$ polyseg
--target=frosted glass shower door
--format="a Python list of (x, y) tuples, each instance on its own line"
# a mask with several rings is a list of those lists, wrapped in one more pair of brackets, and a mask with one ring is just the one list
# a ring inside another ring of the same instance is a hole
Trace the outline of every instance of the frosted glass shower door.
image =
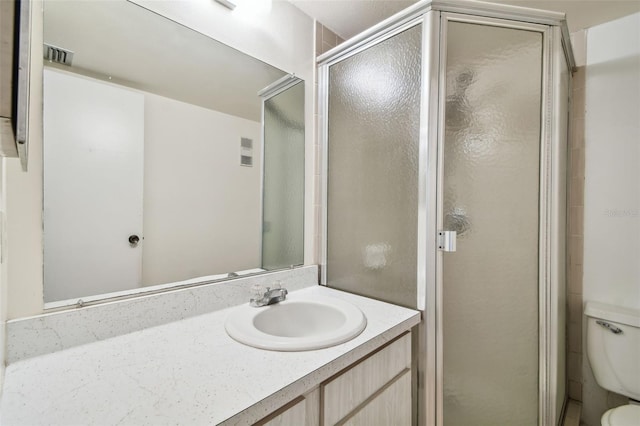
[(327, 285), (347, 291), (410, 307), (416, 307), (418, 184), (418, 159), (420, 127), (421, 47), (422, 26), (416, 25), (369, 48), (329, 66), (327, 244)]
[(457, 252), (443, 254), (442, 266), (443, 398), (443, 422), (450, 426), (515, 425), (538, 425), (539, 209), (542, 66), (542, 34), (537, 32), (450, 21), (446, 25), (446, 60), (445, 123), (443, 147), (443, 195), (440, 201), (442, 229), (457, 231)]

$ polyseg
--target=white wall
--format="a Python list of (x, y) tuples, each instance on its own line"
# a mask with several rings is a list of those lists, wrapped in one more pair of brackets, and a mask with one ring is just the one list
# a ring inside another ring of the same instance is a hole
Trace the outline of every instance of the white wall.
[[(313, 79), (315, 63), (314, 59), (313, 20), (286, 1), (275, 1), (270, 15), (255, 23), (240, 20), (227, 9), (212, 0), (177, 0), (171, 1), (135, 0), (141, 5), (213, 37), (229, 45), (286, 71), (294, 74), (305, 80), (305, 118), (306, 126), (305, 177), (305, 264), (312, 264), (315, 254), (313, 237), (314, 233), (313, 206), (314, 195), (313, 180), (314, 168), (313, 135), (314, 129), (313, 122), (315, 97)], [(42, 3), (37, 0), (33, 3), (32, 66), (29, 157), (29, 172), (23, 173), (17, 160), (7, 159), (6, 184), (8, 255), (8, 318), (18, 318), (41, 313), (43, 309), (42, 252), (42, 89), (41, 84), (42, 62)]]
[(5, 160), (0, 158), (0, 398), (2, 393), (5, 366), (6, 344), (6, 324), (8, 304), (7, 299), (7, 285), (5, 261), (6, 248), (5, 219), (5, 209), (4, 196), (5, 190), (4, 185), (5, 179), (4, 175), (5, 165)]
[(305, 217), (304, 264), (311, 264), (315, 262), (316, 248), (314, 237), (316, 230), (314, 204), (317, 190), (314, 186), (314, 125), (315, 93), (314, 76), (315, 70), (314, 39), (315, 26), (312, 19), (287, 1), (274, 0), (271, 12), (266, 16), (250, 18), (236, 14), (212, 0), (170, 0), (166, 1), (148, 0), (133, 0), (131, 1), (212, 37), (217, 40), (305, 80)]
[[(196, 277), (261, 267), (261, 193), (260, 152), (261, 124), (256, 122), (151, 94), (145, 94), (145, 137), (143, 285), (154, 285)], [(254, 167), (240, 166), (240, 137), (252, 138), (254, 142)]]
[[(584, 257), (583, 300), (599, 302), (640, 309), (640, 12), (633, 15), (588, 29), (587, 38), (585, 142)], [(600, 417), (607, 408), (622, 401), (609, 395), (595, 383), (586, 355), (583, 351), (583, 424), (590, 426), (600, 425)]]
[(26, 173), (22, 170), (19, 158), (5, 158), (5, 192), (7, 235), (6, 267), (7, 271), (7, 317), (11, 319), (40, 313), (43, 307), (42, 230), (42, 83), (43, 58), (42, 14), (36, 12), (42, 10), (42, 1), (34, 0), (32, 4), (32, 27), (36, 30), (32, 33), (31, 48), (31, 72), (29, 118), (29, 169)]
[(591, 300), (640, 309), (640, 205), (640, 13), (588, 29), (586, 81), (586, 131), (584, 263), (584, 301)]

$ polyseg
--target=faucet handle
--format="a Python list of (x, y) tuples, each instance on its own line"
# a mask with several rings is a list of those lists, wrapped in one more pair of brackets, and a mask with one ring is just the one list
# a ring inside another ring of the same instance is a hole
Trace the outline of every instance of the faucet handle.
[(259, 284), (254, 284), (251, 288), (251, 292), (252, 296), (256, 299), (259, 299), (263, 297), (264, 292), (262, 286)]

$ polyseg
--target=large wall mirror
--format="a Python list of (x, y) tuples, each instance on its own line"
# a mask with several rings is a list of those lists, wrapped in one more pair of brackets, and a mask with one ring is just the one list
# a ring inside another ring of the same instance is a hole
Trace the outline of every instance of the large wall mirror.
[(130, 294), (201, 283), (294, 266), (303, 264), (304, 176), (304, 81), (126, 0), (94, 1), (59, 1), (44, 2), (45, 67), (44, 78), (44, 284), (45, 308)]

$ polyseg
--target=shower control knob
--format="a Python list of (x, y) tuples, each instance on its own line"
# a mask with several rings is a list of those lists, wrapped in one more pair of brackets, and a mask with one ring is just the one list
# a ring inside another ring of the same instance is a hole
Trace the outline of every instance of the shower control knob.
[(139, 242), (140, 239), (139, 238), (137, 235), (130, 235), (128, 239), (129, 243), (133, 246), (136, 246)]

